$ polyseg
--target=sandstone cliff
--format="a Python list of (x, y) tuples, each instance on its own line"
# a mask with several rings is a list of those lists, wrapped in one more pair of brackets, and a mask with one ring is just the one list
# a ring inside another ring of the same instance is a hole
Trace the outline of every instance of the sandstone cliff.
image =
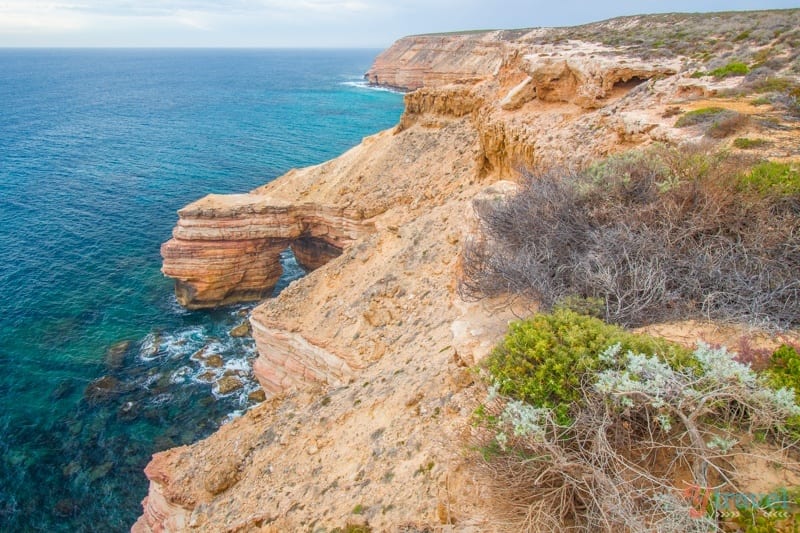
[[(278, 253), (291, 245), (300, 263), (314, 270), (256, 308), (250, 319), (259, 354), (255, 367), (257, 378), (274, 397), (200, 443), (157, 454), (146, 472), (152, 486), (135, 531), (282, 531), (336, 527), (366, 521), (377, 531), (494, 530), (481, 485), (469, 465), (469, 421), (477, 396), (470, 367), (502, 335), (508, 320), (530, 308), (511, 309), (506, 302), (465, 303), (456, 294), (459, 250), (473, 227), (472, 202), (479, 194), (491, 199), (508, 191), (521, 168), (584, 164), (604, 155), (657, 141), (676, 142), (703, 136), (696, 128), (675, 128), (675, 109), (689, 110), (713, 103), (765, 118), (778, 118), (778, 110), (743, 105), (720, 95), (743, 80), (690, 77), (698, 62), (689, 55), (652, 55), (629, 45), (577, 38), (593, 29), (568, 33), (565, 29), (408, 37), (381, 54), (367, 75), (371, 82), (417, 90), (406, 95), (406, 111), (397, 127), (367, 138), (342, 156), (321, 165), (294, 171), (248, 194), (206, 197), (181, 210), (173, 239), (163, 246), (164, 273), (175, 278), (179, 301), (189, 307), (205, 307), (268, 296), (279, 274)], [(797, 155), (796, 137), (776, 129), (768, 149), (773, 156)], [(649, 19), (604, 22), (609, 33), (645, 31)], [(742, 133), (762, 128), (755, 119), (743, 126)], [(794, 24), (798, 12), (791, 11), (786, 24)]]

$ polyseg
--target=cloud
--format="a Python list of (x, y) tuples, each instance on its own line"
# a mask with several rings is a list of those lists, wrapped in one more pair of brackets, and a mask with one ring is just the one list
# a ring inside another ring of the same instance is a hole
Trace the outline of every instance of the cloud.
[(29, 2), (0, 2), (0, 31), (6, 33), (31, 33), (75, 31), (82, 29), (86, 26), (85, 18), (71, 11), (77, 5), (73, 4), (50, 2), (43, 2), (34, 0)]
[(388, 46), (392, 40), (409, 34), (470, 29), (524, 27), (577, 24), (622, 15), (663, 10), (696, 11), (789, 7), (797, 0), (672, 0), (668, 5), (659, 0), (626, 0), (590, 3), (582, 0), (563, 0), (556, 4), (546, 0), (499, 0), (491, 4), (481, 0), (0, 0), (0, 46), (340, 46)]

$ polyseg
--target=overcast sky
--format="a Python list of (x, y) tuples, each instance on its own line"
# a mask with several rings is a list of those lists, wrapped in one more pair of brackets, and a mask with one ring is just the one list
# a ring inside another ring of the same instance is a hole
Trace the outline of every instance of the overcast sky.
[(764, 0), (625, 0), (616, 2), (561, 0), (202, 0), (0, 0), (0, 46), (55, 46), (256, 47), (386, 47), (398, 38), (410, 34), (461, 30), (574, 25), (624, 15), (661, 12), (690, 12), (800, 7), (800, 1)]

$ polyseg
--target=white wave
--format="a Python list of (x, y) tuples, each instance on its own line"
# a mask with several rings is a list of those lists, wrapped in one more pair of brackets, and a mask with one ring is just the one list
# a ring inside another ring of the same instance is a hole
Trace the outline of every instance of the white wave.
[(148, 389), (161, 378), (161, 375), (157, 373), (154, 374), (147, 377), (142, 385), (142, 388), (147, 389)]
[(158, 358), (158, 353), (160, 350), (160, 336), (153, 332), (151, 332), (145, 336), (140, 346), (139, 357), (142, 361), (151, 361)]
[(370, 84), (369, 82), (362, 80), (358, 81), (351, 81), (341, 82), (342, 85), (344, 85), (363, 89), (376, 91), (387, 92), (398, 94), (406, 94), (407, 91), (395, 88)]
[(182, 366), (172, 373), (170, 377), (170, 382), (173, 384), (181, 384), (192, 378), (193, 374), (193, 369), (187, 366)]
[(249, 360), (245, 358), (246, 359), (231, 359), (225, 362), (224, 367), (225, 370), (239, 371), (245, 375), (249, 375), (252, 370), (252, 366)]
[(228, 414), (222, 421), (220, 425), (224, 425), (229, 423), (236, 419), (241, 417), (244, 414), (245, 410), (234, 410), (234, 411)]
[(150, 405), (157, 406), (169, 403), (173, 399), (173, 394), (169, 393), (163, 393), (150, 398), (148, 402)]

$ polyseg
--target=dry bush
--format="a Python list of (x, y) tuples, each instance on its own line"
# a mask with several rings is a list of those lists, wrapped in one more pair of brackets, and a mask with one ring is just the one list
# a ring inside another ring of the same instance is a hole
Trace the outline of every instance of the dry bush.
[(681, 490), (690, 487), (741, 493), (736, 459), (753, 451), (738, 445), (738, 439), (759, 432), (772, 432), (782, 438), (789, 435), (788, 422), (800, 412), (792, 390), (772, 388), (726, 350), (699, 343), (693, 355), (698, 367), (677, 369), (655, 356), (628, 352), (623, 355), (619, 343), (596, 355), (607, 369), (580, 374), (582, 401), (574, 403), (569, 424), (559, 423), (556, 411), (498, 394), (502, 387), (496, 380), (480, 413), (484, 426), (479, 442), (493, 495), (492, 505), (511, 529), (518, 531), (671, 531), (675, 532), (719, 530), (714, 517), (707, 514), (706, 505), (695, 501)]
[(615, 157), (582, 172), (552, 172), (525, 175), (516, 196), (475, 204), (480, 223), (480, 236), (466, 242), (460, 291), (466, 299), (507, 293), (531, 295), (548, 308), (568, 297), (601, 298), (605, 300), (605, 319), (631, 327), (671, 319), (698, 317), (782, 327), (800, 325), (800, 197), (761, 194), (742, 189), (740, 175), (753, 164), (741, 156), (709, 153), (703, 145), (628, 153)]
[(750, 118), (746, 115), (741, 113), (735, 113), (713, 122), (707, 130), (705, 134), (712, 138), (719, 139), (727, 137), (738, 131), (748, 124)]
[[(690, 502), (682, 498), (672, 479), (687, 472), (684, 458), (674, 452), (687, 448), (677, 437), (660, 441), (665, 436), (654, 434), (645, 413), (631, 413), (621, 417), (607, 402), (597, 401), (596, 394), (589, 393), (585, 408), (578, 412), (573, 424), (568, 430), (552, 424), (545, 439), (510, 435), (505, 451), (496, 450), (486, 455), (481, 467), (486, 474), (492, 497), (492, 507), (509, 530), (535, 532), (586, 531), (610, 531), (647, 532), (651, 531), (696, 532), (714, 530), (710, 520), (692, 518)], [(485, 444), (492, 436), (488, 434), (483, 436)]]

